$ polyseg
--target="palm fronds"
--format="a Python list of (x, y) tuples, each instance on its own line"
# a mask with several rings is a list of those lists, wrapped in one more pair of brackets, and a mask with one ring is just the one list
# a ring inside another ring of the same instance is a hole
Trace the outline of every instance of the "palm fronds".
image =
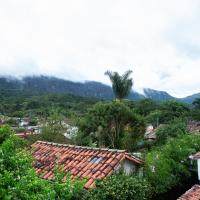
[(113, 92), (116, 98), (117, 99), (121, 100), (126, 97), (130, 93), (133, 83), (133, 82), (132, 78), (129, 78), (132, 72), (131, 70), (127, 70), (121, 77), (118, 72), (106, 71), (105, 74), (106, 75), (109, 77), (112, 84), (112, 86)]

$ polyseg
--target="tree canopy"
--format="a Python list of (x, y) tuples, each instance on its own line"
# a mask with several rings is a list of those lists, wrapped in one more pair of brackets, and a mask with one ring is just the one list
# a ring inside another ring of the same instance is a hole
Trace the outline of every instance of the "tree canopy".
[[(120, 102), (114, 102), (102, 103), (97, 103), (93, 108), (89, 110), (85, 117), (79, 122), (80, 134), (82, 134), (83, 138), (89, 136), (92, 138), (93, 142), (97, 143), (98, 146), (104, 146), (112, 148), (123, 148), (125, 147), (130, 150), (133, 149), (135, 143), (138, 137), (142, 137), (145, 129), (145, 125), (143, 120), (132, 112), (126, 105)], [(84, 142), (81, 139), (80, 142)]]
[(132, 72), (133, 71), (129, 70), (124, 73), (124, 74), (120, 76), (118, 72), (106, 71), (105, 74), (106, 75), (108, 76), (112, 84), (113, 93), (114, 93), (116, 99), (120, 100), (120, 102), (123, 98), (127, 97), (131, 90), (133, 83), (133, 82), (132, 78), (129, 78)]

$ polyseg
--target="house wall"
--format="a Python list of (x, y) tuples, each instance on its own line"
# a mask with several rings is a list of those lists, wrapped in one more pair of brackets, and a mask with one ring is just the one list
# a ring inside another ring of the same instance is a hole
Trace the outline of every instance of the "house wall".
[(126, 160), (123, 161), (122, 165), (124, 172), (126, 175), (130, 175), (136, 171), (136, 167), (133, 163), (133, 162), (130, 161), (126, 159)]
[(121, 162), (119, 166), (117, 167), (116, 171), (118, 171), (118, 172), (122, 170), (126, 175), (130, 175), (135, 172), (137, 168), (136, 165), (133, 165), (135, 164), (127, 159), (125, 159), (125, 160)]
[(200, 159), (197, 160), (198, 173), (198, 179), (200, 182)]

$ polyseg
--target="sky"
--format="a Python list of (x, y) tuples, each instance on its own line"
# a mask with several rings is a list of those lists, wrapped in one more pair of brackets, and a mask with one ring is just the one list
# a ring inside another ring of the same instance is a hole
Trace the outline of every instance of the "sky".
[(177, 97), (182, 97), (200, 92), (200, 9), (200, 0), (194, 0), (82, 0), (0, 0), (0, 75), (8, 75), (21, 77), (27, 75), (49, 75), (75, 81), (93, 80), (109, 84), (109, 80), (103, 73), (108, 70), (120, 72), (121, 73), (129, 69), (133, 71), (134, 84), (133, 89), (141, 92), (143, 88), (151, 88), (166, 91)]

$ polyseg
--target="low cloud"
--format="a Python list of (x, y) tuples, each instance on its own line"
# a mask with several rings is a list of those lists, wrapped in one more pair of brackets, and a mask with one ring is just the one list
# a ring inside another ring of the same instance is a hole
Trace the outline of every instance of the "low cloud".
[(171, 0), (167, 1), (161, 0), (143, 0), (139, 1), (133, 0), (104, 0), (100, 1), (94, 0), (76, 0), (72, 1), (58, 0), (10, 0), (0, 1), (0, 74), (21, 76), (28, 75), (37, 75), (41, 74), (57, 76), (63, 78), (77, 81), (90, 80), (94, 80), (109, 83), (108, 79), (104, 76), (104, 72), (108, 69), (122, 73), (126, 70), (133, 69), (134, 87), (136, 90), (145, 87), (168, 91), (173, 95), (180, 97), (200, 92), (200, 80), (198, 76), (200, 73), (200, 60), (199, 56), (200, 42), (199, 36), (200, 32), (199, 23), (200, 17), (199, 10), (200, 2), (197, 0)]

